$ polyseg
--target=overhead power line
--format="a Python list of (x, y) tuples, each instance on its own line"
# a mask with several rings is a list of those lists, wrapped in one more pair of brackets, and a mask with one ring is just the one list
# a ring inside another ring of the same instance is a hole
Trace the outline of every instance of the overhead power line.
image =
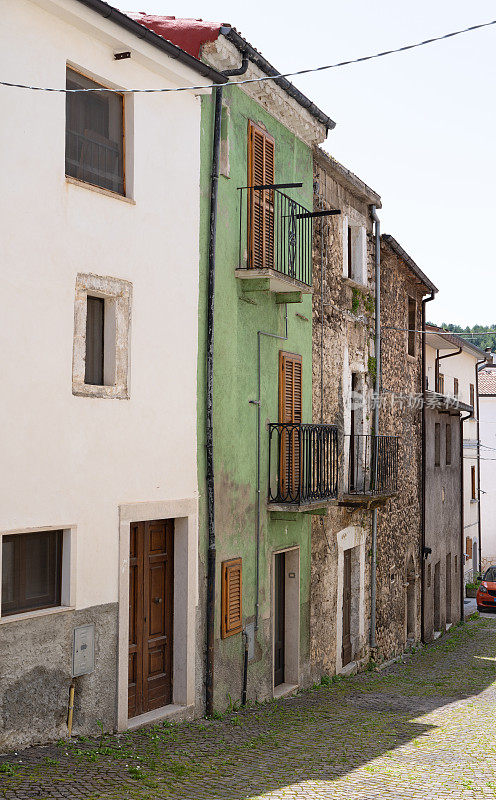
[(496, 20), (471, 26), (412, 44), (366, 56), (317, 67), (304, 69), (296, 71), (229, 82), (225, 84), (212, 84), (200, 86), (190, 86), (143, 89), (114, 89), (102, 87), (72, 89), (35, 86), (5, 81), (0, 81), (1, 86), (37, 91), (62, 93), (106, 92), (124, 94), (179, 92), (233, 85), (242, 85), (281, 78), (286, 78), (328, 70), (365, 62), (391, 55), (407, 51), (464, 34), (492, 26), (496, 24)]

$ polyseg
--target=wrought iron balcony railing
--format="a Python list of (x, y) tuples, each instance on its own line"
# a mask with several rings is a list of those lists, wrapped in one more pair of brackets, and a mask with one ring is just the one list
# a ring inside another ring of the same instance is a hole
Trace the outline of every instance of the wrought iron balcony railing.
[(281, 184), (272, 186), (256, 186), (239, 188), (241, 193), (239, 231), (239, 269), (272, 270), (308, 286), (312, 286), (312, 224), (314, 214), (305, 208), (279, 189), (290, 185)]
[(348, 435), (345, 439), (345, 450), (348, 456), (348, 476), (345, 494), (376, 496), (393, 493), (397, 490), (398, 459), (398, 436)]
[(338, 489), (338, 434), (336, 426), (313, 424), (279, 423), (269, 423), (269, 484), (268, 493), (269, 503), (307, 505), (336, 498)]

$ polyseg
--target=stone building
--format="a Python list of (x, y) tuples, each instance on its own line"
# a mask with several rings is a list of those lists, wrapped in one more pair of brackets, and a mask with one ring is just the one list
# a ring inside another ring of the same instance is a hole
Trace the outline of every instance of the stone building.
[(370, 445), (372, 426), (371, 396), (375, 377), (374, 334), (375, 249), (370, 205), (381, 208), (380, 197), (357, 177), (320, 149), (314, 149), (314, 205), (317, 210), (338, 210), (341, 214), (323, 218), (314, 228), (313, 337), (313, 412), (315, 421), (337, 425), (339, 433), (339, 498), (326, 515), (312, 518), (311, 589), (311, 657), (315, 678), (324, 673), (341, 673), (353, 670), (369, 658), (371, 507), (377, 499), (375, 490), (366, 483), (367, 455), (365, 447)]
[(422, 301), (425, 296), (437, 292), (436, 288), (392, 236), (384, 234), (381, 238), (381, 386), (380, 433), (398, 437), (398, 460), (397, 493), (379, 510), (377, 556), (377, 657), (382, 660), (393, 657), (421, 638), (422, 510), (422, 338), (419, 332), (422, 328)]
[[(426, 642), (437, 637), (453, 623), (463, 618), (464, 568), (466, 549), (464, 519), (464, 423), (474, 418), (475, 390), (470, 388), (470, 376), (463, 394), (448, 383), (442, 370), (456, 370), (455, 361), (468, 345), (463, 339), (426, 325), (426, 334), (424, 426), (424, 462), (425, 478), (423, 552), (423, 638)], [(441, 356), (449, 357), (449, 362), (441, 362)], [(473, 354), (474, 366), (477, 357)]]

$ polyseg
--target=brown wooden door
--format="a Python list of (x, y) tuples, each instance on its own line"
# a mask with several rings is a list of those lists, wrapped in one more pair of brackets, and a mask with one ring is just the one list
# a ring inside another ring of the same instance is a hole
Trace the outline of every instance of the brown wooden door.
[(284, 663), (285, 661), (285, 553), (280, 553), (275, 556), (275, 576), (274, 617), (274, 686), (284, 683), (285, 677)]
[(173, 563), (173, 520), (156, 521), (132, 523), (130, 534), (129, 631), (129, 686), (128, 691), (129, 705), (128, 716), (133, 717), (172, 703)]
[(280, 472), (279, 477), (281, 494), (284, 499), (287, 495), (289, 500), (296, 500), (298, 496), (300, 483), (300, 451), (299, 426), (302, 422), (302, 359), (301, 355), (280, 351), (279, 358), (279, 423), (294, 423), (295, 427), (288, 427), (281, 432)]
[(342, 634), (342, 667), (351, 662), (352, 653), (351, 642), (351, 549), (344, 550), (344, 568), (343, 591), (343, 611)]

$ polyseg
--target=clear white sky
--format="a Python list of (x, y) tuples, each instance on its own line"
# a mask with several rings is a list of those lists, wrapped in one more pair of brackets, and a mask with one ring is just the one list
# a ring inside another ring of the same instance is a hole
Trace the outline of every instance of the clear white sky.
[[(439, 288), (438, 300), (428, 306), (430, 321), (485, 325), (496, 322), (496, 294), (493, 290), (496, 168), (495, 156), (496, 104), (496, 26), (375, 61), (294, 79), (295, 84), (338, 124), (329, 134), (325, 148), (381, 195), (383, 206), (381, 213), (382, 231), (392, 234)], [(320, 65), (381, 51), (496, 18), (496, 2), (489, 0), (417, 0), (414, 4), (399, 0), (334, 0), (305, 2), (254, 0), (242, 3), (212, 0), (114, 0), (121, 9), (207, 19), (231, 24), (280, 71)]]

